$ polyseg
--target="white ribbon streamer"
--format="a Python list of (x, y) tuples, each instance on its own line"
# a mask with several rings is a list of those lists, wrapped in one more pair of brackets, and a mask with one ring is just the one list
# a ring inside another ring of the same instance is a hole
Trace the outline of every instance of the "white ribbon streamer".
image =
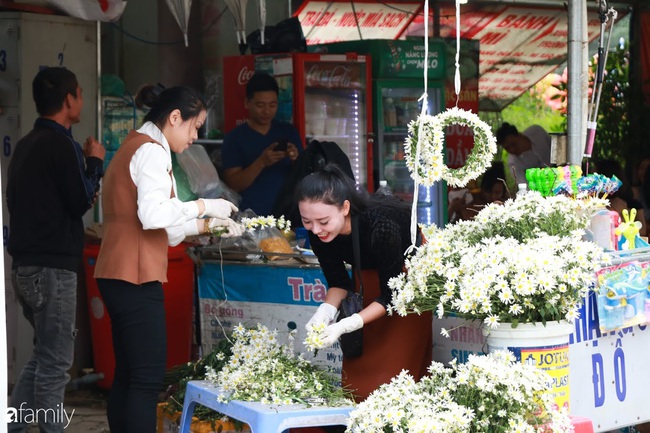
[[(417, 208), (419, 193), (419, 187), (420, 179), (418, 165), (419, 164), (423, 127), (423, 123), (421, 120), (418, 127), (418, 140), (416, 145), (414, 178), (414, 189), (411, 213), (411, 224), (410, 228), (411, 236), (411, 244), (404, 254), (408, 254), (416, 249), (416, 245), (418, 229), (417, 214)], [(429, 40), (428, 28), (429, 14), (429, 1), (425, 0), (424, 5), (424, 70), (423, 75), (424, 83), (423, 85), (424, 91), (419, 100), (422, 104), (421, 108), (420, 119), (428, 114), (428, 68), (429, 64), (428, 60), (429, 48), (428, 44)]]
[(459, 65), (460, 53), (460, 0), (456, 0), (456, 44), (455, 65), (455, 69), (454, 84), (456, 96), (456, 108), (458, 105), (461, 88), (460, 63)]

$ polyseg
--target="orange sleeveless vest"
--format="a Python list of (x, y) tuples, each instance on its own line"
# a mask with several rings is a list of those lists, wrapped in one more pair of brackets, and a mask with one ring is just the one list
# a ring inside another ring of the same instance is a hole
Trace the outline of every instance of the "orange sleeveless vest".
[[(167, 282), (168, 251), (168, 238), (165, 229), (144, 230), (137, 214), (137, 188), (131, 177), (129, 166), (134, 153), (145, 143), (152, 142), (160, 144), (148, 136), (132, 129), (110, 162), (103, 180), (102, 204), (103, 210), (103, 236), (94, 274), (95, 278), (116, 279), (138, 284), (154, 281)], [(169, 197), (174, 197), (173, 187)]]

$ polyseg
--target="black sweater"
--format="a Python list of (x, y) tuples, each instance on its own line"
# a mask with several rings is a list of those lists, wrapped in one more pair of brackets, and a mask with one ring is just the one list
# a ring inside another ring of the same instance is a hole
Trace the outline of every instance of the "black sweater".
[[(398, 275), (403, 271), (405, 258), (404, 253), (411, 244), (410, 233), (410, 225), (411, 217), (409, 209), (398, 209), (386, 206), (374, 205), (369, 208), (359, 215), (359, 242), (361, 269), (366, 270), (376, 270), (378, 274), (381, 294), (376, 300), (385, 307), (392, 302), (392, 293), (388, 285), (389, 279)], [(345, 267), (345, 262), (355, 267), (352, 240), (352, 235), (340, 235), (328, 243), (323, 242), (311, 232), (308, 233), (313, 251), (318, 258), (329, 287), (337, 287), (349, 290), (353, 290), (353, 282)], [(422, 240), (418, 234), (417, 245)]]
[(92, 206), (103, 172), (103, 160), (94, 157), (84, 158), (81, 146), (74, 141), (69, 130), (51, 120), (39, 118), (35, 121), (34, 129), (17, 143), (9, 165), (6, 197), (10, 216), (7, 248), (13, 259), (12, 267), (23, 266), (41, 266), (76, 271), (80, 269), (84, 240), (83, 216)]

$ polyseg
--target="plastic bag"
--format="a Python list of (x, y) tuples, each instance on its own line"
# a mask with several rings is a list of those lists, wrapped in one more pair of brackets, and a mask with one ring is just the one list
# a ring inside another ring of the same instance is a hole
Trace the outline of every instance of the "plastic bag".
[(202, 145), (195, 144), (176, 156), (177, 161), (187, 176), (190, 186), (192, 192), (201, 198), (223, 198), (237, 205), (241, 200), (241, 196), (228, 187), (219, 177), (216, 169), (210, 159), (205, 149)]
[[(295, 253), (288, 241), (277, 227), (262, 227), (247, 231), (255, 240), (260, 249), (269, 260), (275, 260), (290, 259), (289, 255), (291, 255)], [(283, 255), (275, 255), (272, 253), (278, 253)]]

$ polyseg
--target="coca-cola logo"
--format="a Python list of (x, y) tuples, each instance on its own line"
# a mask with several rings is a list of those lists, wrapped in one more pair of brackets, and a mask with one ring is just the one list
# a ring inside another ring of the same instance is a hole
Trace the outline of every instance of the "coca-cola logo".
[(357, 87), (361, 84), (357, 81), (353, 81), (352, 68), (344, 65), (326, 66), (319, 64), (313, 64), (307, 72), (306, 81), (307, 86), (315, 86), (333, 88), (348, 88), (353, 86)]
[(239, 72), (237, 81), (239, 85), (245, 85), (250, 79), (254, 73), (254, 69), (249, 69), (247, 65), (244, 65)]

